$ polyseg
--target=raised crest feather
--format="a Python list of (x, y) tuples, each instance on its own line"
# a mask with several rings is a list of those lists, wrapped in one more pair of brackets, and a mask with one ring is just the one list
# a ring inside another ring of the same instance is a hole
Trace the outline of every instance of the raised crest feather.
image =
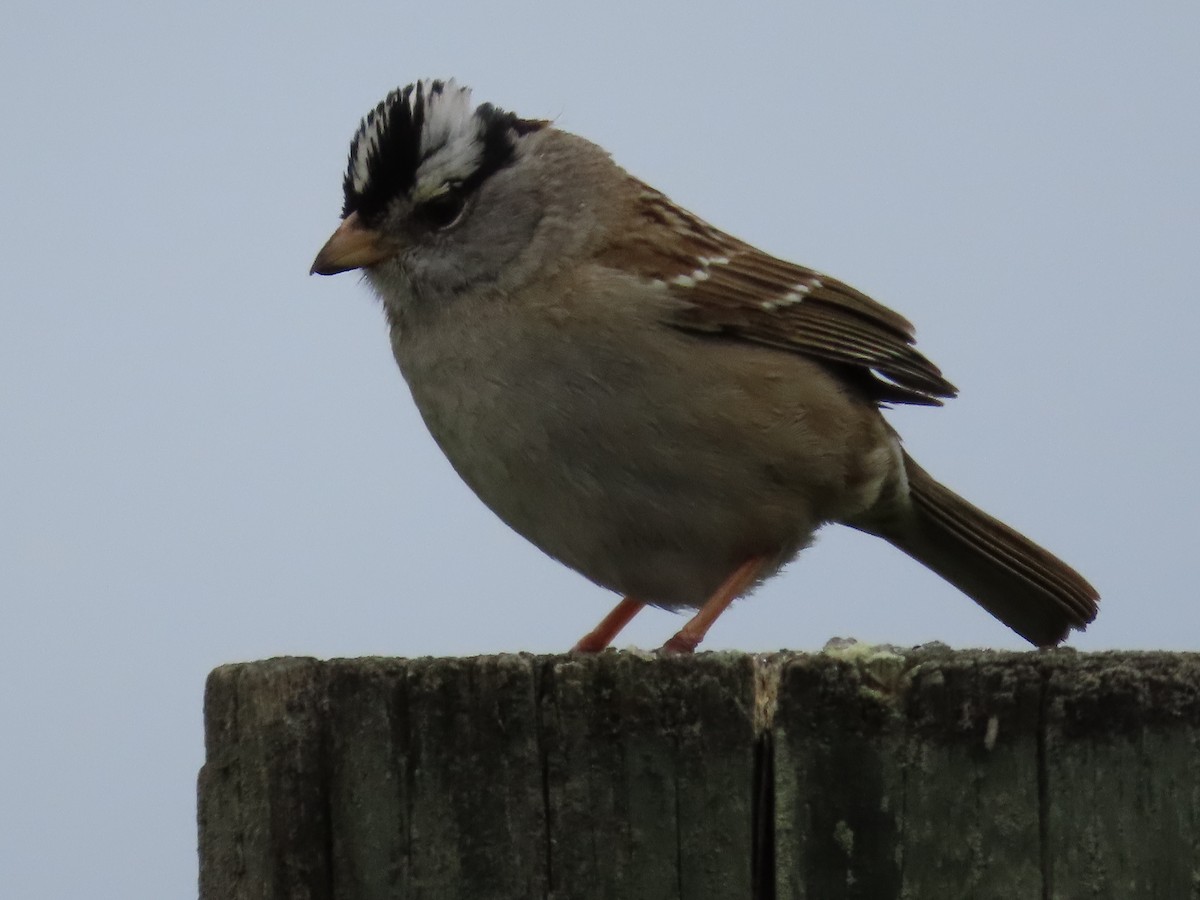
[(352, 140), (344, 186), (343, 218), (355, 212), (366, 221), (381, 216), (393, 200), (402, 195), (434, 196), (449, 182), (473, 188), (512, 159), (515, 136), (540, 127), (545, 123), (524, 120), (488, 104), (474, 106), (470, 89), (452, 80), (425, 79), (393, 91), (364, 117)]

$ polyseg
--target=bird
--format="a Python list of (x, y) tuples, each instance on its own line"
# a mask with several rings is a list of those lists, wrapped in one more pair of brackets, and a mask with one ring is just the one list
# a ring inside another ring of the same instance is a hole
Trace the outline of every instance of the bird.
[(881, 412), (896, 404), (939, 406), (958, 391), (917, 348), (911, 322), (843, 281), (773, 256), (720, 230), (621, 168), (602, 147), (542, 119), (529, 119), (472, 98), (471, 90), (454, 80), (425, 79), (392, 91), (362, 119), (350, 143), (340, 223), (316, 256), (310, 275), (361, 270), (385, 312), (394, 357), (427, 429), (460, 477), (500, 519), (551, 557), (623, 598), (572, 650), (599, 653), (647, 605), (694, 614), (660, 649), (666, 653), (692, 653), (731, 603), (782, 570), (826, 524), (841, 524), (882, 538), (945, 579), (1030, 643), (1050, 648), (1095, 620), (1099, 597), (1089, 582), (1059, 558), (942, 485), (913, 460)]

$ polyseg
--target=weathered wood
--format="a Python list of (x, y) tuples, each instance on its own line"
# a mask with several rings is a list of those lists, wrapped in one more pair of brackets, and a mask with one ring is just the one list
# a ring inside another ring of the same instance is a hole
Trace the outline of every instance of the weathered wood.
[(600, 661), (588, 658), (560, 659), (546, 662), (542, 741), (545, 752), (553, 896), (564, 898), (712, 898), (751, 897), (755, 744), (753, 659), (746, 657), (713, 654), (689, 659), (612, 654)]
[(544, 799), (537, 738), (536, 674), (529, 658), (503, 656), (470, 660), (447, 659), (334, 661), (328, 664), (328, 800), (332, 825), (330, 846), (333, 898), (542, 897), (546, 886)]
[(322, 741), (325, 704), (326, 667), (313, 659), (280, 659), (247, 665), (221, 667), (210, 675), (206, 691), (206, 761), (199, 778), (198, 804), (200, 868), (200, 897), (228, 900), (287, 897), (297, 900), (325, 900), (330, 897), (330, 861), (326, 851), (330, 832), (327, 802), (328, 768)]
[(1045, 758), (1048, 898), (1056, 899), (1080, 897), (1113, 900), (1128, 898), (1200, 898), (1200, 654), (1155, 654), (1133, 655), (1108, 653), (1076, 657), (1046, 672)]
[(207, 760), (200, 778), (201, 900), (256, 898), (558, 898), (743, 898), (1038, 898), (1198, 898), (1200, 885), (1200, 658), (1195, 655), (953, 652), (937, 647), (902, 652), (854, 646), (829, 654), (757, 657), (732, 653), (669, 659), (634, 653), (560, 657), (507, 656), (457, 660), (280, 660), (223, 667), (211, 675), (206, 696)]
[(886, 650), (845, 659), (833, 656), (805, 658), (784, 666), (777, 719), (778, 897), (789, 898), (1040, 898), (1042, 881), (1039, 820), (1038, 727), (1042, 682), (1032, 655), (949, 654), (935, 651), (900, 655)]

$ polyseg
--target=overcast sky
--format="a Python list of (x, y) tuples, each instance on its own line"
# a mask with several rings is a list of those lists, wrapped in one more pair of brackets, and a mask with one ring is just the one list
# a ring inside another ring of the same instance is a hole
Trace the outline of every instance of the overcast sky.
[[(6, 898), (160, 900), (195, 894), (194, 777), (202, 761), (201, 699), (205, 674), (220, 663), (281, 655), (423, 655), (565, 650), (616, 601), (513, 535), (461, 484), (425, 432), (391, 359), (381, 310), (355, 277), (309, 278), (310, 261), (337, 222), (344, 157), (357, 120), (390, 89), (424, 76), (456, 76), (484, 99), (531, 117), (547, 117), (608, 147), (620, 163), (718, 226), (777, 254), (845, 279), (914, 321), (922, 348), (962, 391), (945, 409), (900, 409), (889, 415), (924, 468), (1076, 565), (1104, 595), (1099, 619), (1074, 647), (1198, 649), (1200, 642), (1196, 380), (1192, 363), (1200, 333), (1200, 6), (1194, 3), (821, 4), (601, 3), (76, 4), (8, 0), (1, 37), (0, 226), (0, 889)], [(706, 648), (815, 649), (836, 634), (876, 642), (1021, 648), (1021, 641), (964, 597), (882, 541), (831, 528), (788, 571), (717, 623)], [(657, 647), (684, 621), (651, 609), (619, 641)]]

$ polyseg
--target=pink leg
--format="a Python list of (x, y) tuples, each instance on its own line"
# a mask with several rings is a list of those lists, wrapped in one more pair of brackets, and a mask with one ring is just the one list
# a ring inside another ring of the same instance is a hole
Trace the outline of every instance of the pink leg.
[(661, 649), (664, 653), (688, 654), (694, 652), (718, 617), (726, 610), (731, 603), (751, 586), (761, 571), (767, 558), (760, 556), (751, 558), (736, 569), (676, 635), (666, 642)]
[(626, 596), (591, 632), (579, 640), (573, 648), (574, 652), (596, 653), (605, 649), (620, 632), (644, 606), (642, 602)]

